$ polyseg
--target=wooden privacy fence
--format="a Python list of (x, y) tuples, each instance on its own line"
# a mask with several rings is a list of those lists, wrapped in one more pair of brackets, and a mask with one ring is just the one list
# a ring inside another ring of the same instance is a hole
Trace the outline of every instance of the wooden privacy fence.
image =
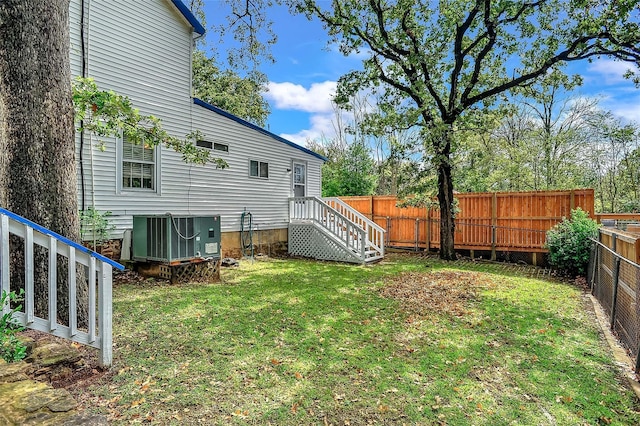
[(588, 280), (592, 289), (592, 293), (609, 317), (610, 321), (610, 326), (620, 341), (636, 359), (635, 371), (640, 372), (640, 264), (640, 236), (613, 229), (600, 228), (598, 241), (594, 241), (588, 272)]
[[(112, 268), (123, 270), (123, 266), (68, 239), (0, 207), (0, 291), (9, 294), (11, 290), (11, 257), (15, 253), (11, 251), (10, 237), (21, 241), (24, 248), (24, 301), (22, 311), (15, 312), (14, 317), (21, 325), (99, 349), (100, 351), (99, 361), (102, 366), (112, 366)], [(35, 283), (36, 261), (47, 261), (47, 288), (45, 294), (36, 294)], [(87, 287), (88, 303), (85, 311), (78, 313), (82, 308), (78, 303), (79, 287)], [(39, 317), (35, 309), (36, 297), (45, 298), (48, 302), (47, 313), (41, 313), (44, 317)], [(57, 318), (60, 307), (59, 299), (64, 299), (69, 313), (68, 318)], [(58, 280), (67, 280), (68, 294), (61, 295), (58, 291)], [(58, 266), (60, 259), (66, 264), (67, 274), (63, 278)], [(78, 317), (89, 318), (85, 328), (78, 324)], [(11, 310), (8, 303), (0, 308), (0, 314), (6, 314)], [(78, 276), (83, 277), (83, 282), (78, 282)]]
[[(545, 253), (544, 245), (547, 231), (565, 217), (569, 217), (571, 210), (579, 207), (593, 215), (594, 209), (594, 189), (578, 189), (563, 191), (500, 192), (488, 193), (465, 193), (455, 194), (460, 210), (456, 218), (455, 245), (457, 249), (475, 251), (491, 251), (493, 259), (496, 252), (514, 252)], [(400, 248), (425, 249), (438, 249), (440, 244), (439, 212), (436, 208), (398, 207), (398, 199), (394, 196), (365, 196), (363, 197), (339, 197), (345, 202), (371, 219), (386, 230), (387, 246)]]

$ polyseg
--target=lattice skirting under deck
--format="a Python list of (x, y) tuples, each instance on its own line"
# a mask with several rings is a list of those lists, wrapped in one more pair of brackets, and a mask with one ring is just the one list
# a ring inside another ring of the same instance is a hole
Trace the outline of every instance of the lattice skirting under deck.
[(323, 260), (356, 263), (364, 263), (359, 256), (337, 242), (330, 236), (323, 233), (321, 229), (312, 224), (289, 224), (288, 246), (289, 254), (296, 256), (306, 257)]

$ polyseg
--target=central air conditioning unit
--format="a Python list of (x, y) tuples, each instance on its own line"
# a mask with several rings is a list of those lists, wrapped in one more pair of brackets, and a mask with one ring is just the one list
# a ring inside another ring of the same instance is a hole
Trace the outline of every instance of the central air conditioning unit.
[(151, 261), (167, 263), (172, 265), (199, 260), (220, 259), (220, 252), (221, 232), (219, 215), (211, 216), (176, 216), (170, 214), (133, 216), (133, 261)]

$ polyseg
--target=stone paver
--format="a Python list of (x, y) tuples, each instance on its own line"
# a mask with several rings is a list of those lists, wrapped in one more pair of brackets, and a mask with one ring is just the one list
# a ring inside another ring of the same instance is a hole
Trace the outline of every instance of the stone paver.
[(109, 424), (104, 416), (86, 414), (77, 412), (77, 403), (70, 393), (64, 388), (56, 389), (45, 383), (29, 379), (28, 374), (35, 369), (52, 367), (58, 364), (69, 365), (79, 361), (81, 356), (77, 348), (70, 345), (49, 343), (38, 347), (34, 348), (27, 362), (23, 361), (14, 363), (0, 362), (0, 425), (12, 426), (17, 425), (59, 426), (90, 425), (101, 426)]

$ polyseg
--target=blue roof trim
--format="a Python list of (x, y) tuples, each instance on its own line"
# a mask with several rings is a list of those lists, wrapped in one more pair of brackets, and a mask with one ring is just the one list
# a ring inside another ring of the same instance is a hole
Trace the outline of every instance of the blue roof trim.
[(276, 140), (292, 147), (298, 149), (323, 161), (328, 161), (328, 158), (297, 144), (272, 133), (258, 126), (240, 118), (230, 113), (197, 98), (193, 98), (194, 104), (198, 105), (232, 120), (244, 126), (252, 129), (270, 137)]
[(18, 222), (28, 226), (41, 233), (48, 236), (51, 236), (64, 243), (101, 261), (109, 264), (113, 267), (119, 270), (124, 270), (124, 266), (83, 246), (37, 224), (25, 218), (3, 208), (0, 208), (0, 215), (5, 215)]
[(203, 35), (206, 31), (202, 24), (198, 20), (193, 14), (189, 8), (180, 0), (172, 0), (172, 2), (176, 7), (192, 26), (194, 28), (194, 32), (199, 33), (197, 34)]

